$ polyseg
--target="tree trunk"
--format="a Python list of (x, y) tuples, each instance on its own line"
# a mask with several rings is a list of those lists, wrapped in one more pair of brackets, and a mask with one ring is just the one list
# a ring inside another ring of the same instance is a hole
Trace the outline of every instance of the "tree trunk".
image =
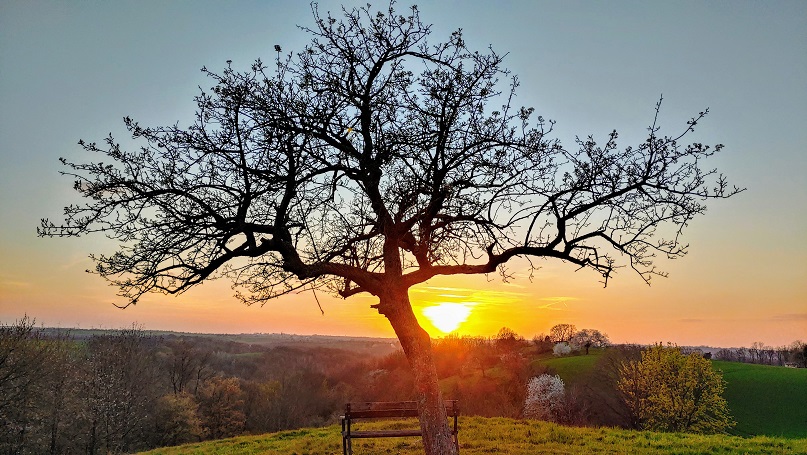
[(381, 298), (377, 309), (388, 318), (400, 342), (413, 372), (423, 442), (426, 455), (456, 455), (457, 453), (447, 421), (447, 417), (438, 383), (438, 379), (432, 353), (430, 336), (418, 323), (410, 304), (407, 289), (390, 290)]

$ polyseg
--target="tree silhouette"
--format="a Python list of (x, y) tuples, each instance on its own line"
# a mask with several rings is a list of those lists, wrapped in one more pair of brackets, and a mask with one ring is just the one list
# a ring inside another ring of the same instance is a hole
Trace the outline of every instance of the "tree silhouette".
[(343, 9), (341, 18), (321, 14), (313, 4), (314, 28), (303, 28), (313, 39), (301, 52), (283, 55), (278, 45), (274, 65), (256, 61), (248, 71), (235, 71), (230, 61), (220, 74), (203, 69), (215, 85), (196, 97), (196, 121), (188, 127), (144, 127), (128, 117), (124, 121), (131, 135), (144, 145), (138, 150), (124, 150), (111, 135), (103, 143), (79, 142), (87, 151), (100, 154), (104, 159), (84, 164), (62, 160), (87, 203), (68, 207), (62, 226), (43, 219), (40, 236), (72, 236), (100, 232), (120, 242), (113, 255), (93, 255), (97, 273), (117, 286), (129, 305), (148, 292), (180, 293), (210, 278), (229, 277), (239, 290), (237, 297), (255, 304), (299, 289), (325, 289), (346, 298), (363, 292), (379, 298), (373, 307), (390, 321), (414, 372), (426, 453), (453, 453), (427, 332), (417, 324), (407, 289), (439, 275), (505, 273), (503, 265), (515, 257), (556, 259), (598, 272), (606, 283), (623, 260), (645, 280), (662, 273), (652, 265), (656, 255), (679, 258), (687, 249), (679, 240), (682, 228), (705, 209), (703, 200), (734, 195), (721, 174), (701, 168), (701, 162), (722, 147), (678, 143), (707, 112), (694, 117), (679, 136), (662, 136), (654, 120), (646, 141), (634, 147), (618, 148), (616, 131), (601, 145), (589, 136), (570, 151), (549, 136), (553, 123), (513, 104), (518, 79), (502, 66), (504, 57), (490, 49), (482, 53), (468, 49), (459, 30), (442, 43), (429, 44), (430, 26), (422, 23), (416, 6), (403, 15), (392, 10)]
[(556, 343), (565, 342), (569, 342), (577, 331), (576, 326), (572, 324), (557, 324), (550, 329), (550, 337), (552, 341)]

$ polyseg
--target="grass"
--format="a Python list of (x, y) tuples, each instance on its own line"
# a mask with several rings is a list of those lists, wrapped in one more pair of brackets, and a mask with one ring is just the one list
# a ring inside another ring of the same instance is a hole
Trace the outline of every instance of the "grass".
[[(761, 436), (750, 438), (722, 435), (702, 435), (644, 432), (602, 428), (581, 428), (565, 427), (545, 422), (499, 418), (464, 417), (460, 419), (460, 451), (463, 455), (504, 454), (518, 455), (563, 454), (674, 454), (678, 455), (713, 454), (746, 454), (750, 455), (807, 454), (807, 439), (789, 439)], [(331, 426), (326, 428), (305, 429), (255, 436), (240, 437), (154, 450), (146, 453), (150, 455), (256, 455), (282, 454), (287, 455), (342, 454), (339, 426)], [(419, 438), (385, 438), (354, 441), (354, 454), (422, 454), (422, 446)], [(365, 423), (365, 428), (382, 428), (390, 422)]]
[(584, 374), (592, 370), (603, 352), (601, 349), (591, 349), (590, 355), (576, 355), (561, 357), (554, 357), (543, 360), (539, 360), (540, 363), (551, 368), (560, 376), (567, 388), (571, 385)]
[(799, 438), (807, 438), (807, 369), (799, 369), (718, 361), (714, 361), (712, 366), (723, 371), (727, 386), (724, 395), (737, 422), (734, 432), (744, 435), (762, 434), (766, 435)]

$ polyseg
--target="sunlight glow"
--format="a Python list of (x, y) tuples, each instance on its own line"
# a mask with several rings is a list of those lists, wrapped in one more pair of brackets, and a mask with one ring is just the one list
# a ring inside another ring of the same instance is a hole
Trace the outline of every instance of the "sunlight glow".
[(471, 308), (461, 303), (441, 303), (434, 306), (423, 308), (422, 313), (436, 328), (445, 333), (449, 333), (457, 329), (459, 325), (466, 321), (471, 312)]

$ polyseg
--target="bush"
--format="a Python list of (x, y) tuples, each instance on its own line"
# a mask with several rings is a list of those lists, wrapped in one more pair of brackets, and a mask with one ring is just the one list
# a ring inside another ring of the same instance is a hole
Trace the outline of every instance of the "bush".
[(551, 376), (546, 373), (540, 376), (531, 378), (528, 383), (527, 388), (527, 395), (524, 406), (524, 417), (557, 422), (561, 421), (565, 411), (565, 393), (564, 384), (561, 378), (557, 375)]
[(723, 432), (735, 424), (729, 413), (727, 402), (722, 396), (725, 384), (721, 373), (713, 369), (710, 362), (697, 353), (684, 355), (678, 347), (655, 345), (642, 352), (641, 361), (630, 361), (623, 364), (620, 369), (620, 378), (617, 385), (627, 405), (634, 415), (636, 424), (639, 428), (655, 431), (713, 433)]
[(192, 442), (201, 441), (203, 434), (202, 423), (198, 413), (198, 405), (192, 396), (186, 392), (164, 395), (158, 399), (155, 408), (155, 415), (156, 433), (160, 439), (156, 443), (161, 446), (176, 445)]

